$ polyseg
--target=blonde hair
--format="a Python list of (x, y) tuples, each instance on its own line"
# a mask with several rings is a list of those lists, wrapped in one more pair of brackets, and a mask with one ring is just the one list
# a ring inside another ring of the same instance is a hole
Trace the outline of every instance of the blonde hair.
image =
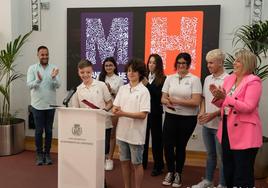
[(206, 56), (206, 60), (207, 62), (214, 61), (218, 61), (222, 63), (222, 66), (225, 59), (225, 53), (220, 49), (215, 49), (210, 51), (209, 51)]
[(237, 60), (238, 58), (243, 65), (243, 73), (248, 74), (250, 74), (254, 72), (256, 68), (257, 64), (257, 58), (255, 54), (248, 50), (244, 49), (242, 49), (235, 53), (235, 56)]

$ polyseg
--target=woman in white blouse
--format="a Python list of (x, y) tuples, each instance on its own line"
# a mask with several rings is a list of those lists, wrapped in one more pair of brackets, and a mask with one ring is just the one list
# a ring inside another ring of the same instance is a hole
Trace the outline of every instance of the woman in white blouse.
[[(124, 83), (123, 79), (119, 76), (118, 75), (117, 64), (114, 58), (112, 57), (107, 57), (103, 62), (102, 69), (100, 74), (98, 78), (99, 81), (101, 81), (105, 82), (111, 94), (113, 99), (112, 99), (113, 101), (119, 89), (119, 87), (123, 85)], [(105, 170), (112, 170), (113, 168), (113, 158), (114, 150), (116, 142), (115, 135), (116, 131), (116, 127), (118, 119), (117, 117), (112, 117), (112, 120), (113, 128), (108, 131), (107, 139), (106, 139), (108, 143), (106, 144), (110, 145), (109, 150), (108, 148), (109, 153), (105, 162)]]
[(164, 185), (172, 185), (172, 187), (182, 187), (182, 181), (181, 176), (185, 160), (186, 148), (188, 141), (196, 126), (197, 120), (198, 108), (201, 101), (202, 88), (200, 79), (189, 72), (190, 67), (191, 63), (191, 58), (190, 54), (186, 53), (180, 53), (176, 58), (174, 65), (176, 72), (175, 74), (171, 75), (165, 80), (164, 85), (162, 89), (162, 97), (161, 101), (164, 105), (165, 117), (163, 131), (163, 140), (165, 157), (168, 170), (168, 172), (164, 179), (162, 183)]

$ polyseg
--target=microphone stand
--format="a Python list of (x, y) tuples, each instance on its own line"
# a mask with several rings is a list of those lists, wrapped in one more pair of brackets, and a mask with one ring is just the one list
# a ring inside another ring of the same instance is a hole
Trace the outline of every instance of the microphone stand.
[(66, 97), (63, 101), (63, 105), (65, 105), (65, 107), (68, 107), (68, 104), (71, 98), (76, 91), (78, 89), (76, 87), (72, 89), (71, 89)]

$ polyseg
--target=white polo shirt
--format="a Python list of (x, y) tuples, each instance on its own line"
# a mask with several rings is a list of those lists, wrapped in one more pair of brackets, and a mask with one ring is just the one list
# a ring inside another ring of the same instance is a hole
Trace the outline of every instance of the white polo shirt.
[[(224, 81), (224, 80), (228, 75), (225, 71), (224, 73), (217, 77), (215, 77), (212, 75), (207, 76), (205, 79), (203, 89), (203, 96), (205, 99), (205, 111), (208, 113), (214, 112), (219, 110), (220, 109), (213, 104), (211, 102), (213, 99), (214, 98), (209, 89), (209, 87), (211, 84), (215, 84), (217, 87), (222, 85)], [(220, 117), (215, 117), (214, 119), (204, 125), (205, 126), (209, 128), (217, 129), (220, 121)]]
[[(202, 94), (202, 87), (200, 79), (196, 76), (190, 73), (189, 73), (182, 78), (181, 79), (177, 73), (172, 75), (168, 76), (164, 83), (162, 90), (163, 93), (166, 93), (170, 96), (174, 98), (181, 99), (191, 99), (193, 93), (194, 94)], [(164, 105), (164, 111), (165, 111), (172, 114), (183, 115), (187, 116), (188, 115), (197, 115), (199, 107), (193, 107), (178, 105), (174, 105), (175, 111), (168, 108)]]
[[(119, 89), (123, 84), (124, 86), (124, 82), (123, 79), (119, 76), (115, 74), (114, 73), (111, 77), (107, 76), (105, 78), (105, 83), (108, 83), (110, 85), (112, 93), (116, 95)], [(99, 77), (96, 79), (99, 80)]]
[[(88, 87), (83, 83), (80, 84), (77, 88), (77, 90), (75, 94), (73, 95), (72, 100), (72, 106), (78, 108), (90, 108), (85, 104), (81, 102), (84, 98), (85, 99), (102, 109), (106, 107), (105, 102), (107, 102), (112, 99), (112, 98), (107, 87), (105, 83), (100, 81), (94, 80), (93, 81), (89, 87)], [(107, 117), (106, 122), (106, 128), (112, 128), (112, 124), (111, 117)]]
[[(150, 112), (150, 94), (146, 87), (140, 82), (138, 85), (132, 88), (129, 84), (121, 86), (118, 92), (113, 104), (116, 106), (120, 107), (122, 111), (131, 112)], [(146, 128), (147, 122), (147, 117), (144, 119), (136, 119), (125, 117), (119, 117), (119, 119), (117, 127), (116, 137), (117, 139), (131, 144), (140, 145), (144, 145), (145, 141)]]

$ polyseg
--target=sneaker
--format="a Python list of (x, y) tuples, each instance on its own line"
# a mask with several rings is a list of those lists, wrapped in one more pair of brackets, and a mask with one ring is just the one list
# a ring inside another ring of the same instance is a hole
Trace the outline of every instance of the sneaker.
[(173, 179), (172, 187), (181, 187), (182, 185), (181, 175), (180, 174), (176, 172), (174, 176), (174, 181)]
[(162, 185), (167, 185), (167, 186), (172, 184), (174, 177), (172, 172), (168, 172), (164, 179), (162, 183)]
[(52, 164), (52, 160), (49, 154), (45, 154), (45, 158), (44, 156), (45, 160), (45, 164), (47, 165), (51, 165)]
[(43, 155), (41, 154), (37, 154), (36, 157), (36, 165), (38, 166), (43, 165), (43, 161), (44, 163), (43, 159)]
[(227, 187), (221, 184), (220, 184), (215, 188), (227, 188)]
[(106, 159), (105, 162), (105, 170), (109, 171), (112, 170), (113, 170), (113, 160), (109, 159)]
[(213, 188), (214, 187), (212, 182), (206, 179), (203, 179), (202, 181), (197, 184), (192, 186), (192, 188)]

